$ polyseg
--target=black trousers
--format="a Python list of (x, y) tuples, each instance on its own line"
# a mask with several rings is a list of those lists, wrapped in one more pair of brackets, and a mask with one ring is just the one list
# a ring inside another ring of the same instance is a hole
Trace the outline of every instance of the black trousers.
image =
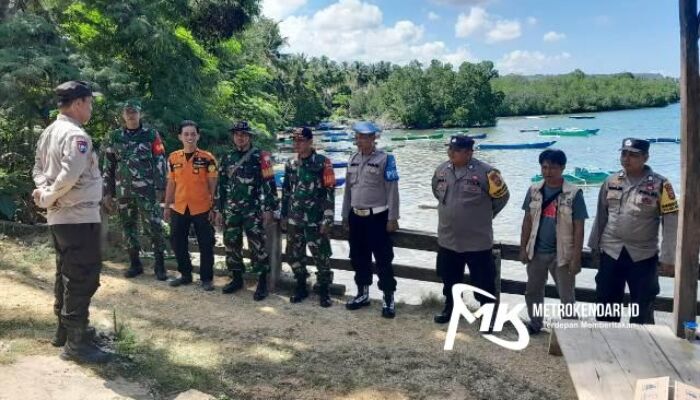
[(89, 319), (89, 307), (92, 297), (99, 287), (99, 278), (101, 270), (101, 252), (100, 235), (101, 223), (85, 223), (83, 224), (67, 224), (51, 225), (50, 230), (56, 254), (56, 269), (54, 291), (55, 297), (54, 312), (60, 319), (62, 324), (68, 328), (79, 328), (87, 326)]
[[(623, 303), (625, 284), (629, 286), (631, 304), (639, 304), (639, 316), (629, 318), (631, 323), (644, 324), (654, 324), (654, 311), (653, 307), (655, 299), (660, 290), (659, 285), (657, 263), (658, 265), (658, 256), (634, 262), (624, 247), (617, 261), (602, 251), (600, 255), (600, 265), (595, 278), (596, 284), (596, 297), (598, 303), (607, 305)], [(595, 318), (600, 321), (619, 322), (620, 316), (611, 316), (599, 315)]]
[(185, 210), (185, 214), (179, 214), (173, 210), (171, 214), (171, 244), (175, 254), (178, 264), (178, 271), (185, 277), (192, 278), (192, 267), (190, 255), (188, 247), (188, 239), (190, 226), (194, 225), (195, 232), (200, 252), (200, 281), (211, 282), (213, 278), (214, 251), (213, 251), (215, 240), (214, 229), (208, 218), (208, 212), (202, 213), (195, 215), (190, 215), (189, 210)]
[[(440, 246), (438, 252), (436, 263), (437, 275), (440, 276), (443, 282), (443, 294), (446, 298), (446, 304), (449, 306), (453, 305), (452, 288), (455, 284), (463, 283), (465, 268), (466, 264), (469, 268), (471, 284), (476, 287), (486, 291), (496, 296), (496, 290), (495, 283), (496, 273), (495, 264), (491, 249), (480, 251), (459, 253)], [(496, 301), (475, 292), (475, 299), (482, 304), (497, 302)]]
[(394, 275), (392, 263), (394, 255), (393, 250), (393, 245), (390, 234), (386, 230), (388, 219), (388, 211), (364, 217), (357, 216), (351, 209), (348, 222), (349, 226), (350, 259), (355, 273), (355, 283), (359, 286), (372, 285), (372, 254), (375, 260), (378, 278), (378, 286), (381, 291), (395, 292), (397, 284)]

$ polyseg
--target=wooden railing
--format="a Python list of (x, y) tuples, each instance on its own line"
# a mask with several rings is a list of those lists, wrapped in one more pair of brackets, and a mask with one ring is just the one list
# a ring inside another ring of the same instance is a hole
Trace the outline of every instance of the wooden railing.
[[(500, 278), (500, 260), (519, 261), (519, 244), (501, 242), (494, 245), (494, 253), (497, 260), (498, 274), (497, 279), (500, 283), (500, 292), (521, 295), (525, 293), (526, 282)], [(393, 234), (394, 247), (421, 251), (438, 252), (437, 235), (429, 232), (402, 229)], [(276, 224), (267, 228), (268, 241), (267, 246), (270, 253), (271, 269), (271, 284), (274, 288), (281, 276), (281, 263), (286, 261), (286, 256), (283, 252), (281, 239), (283, 235)], [(421, 281), (442, 283), (440, 278), (436, 275), (434, 264), (427, 268), (413, 266), (394, 263), (395, 277)], [(575, 291), (577, 300), (585, 302), (595, 302), (595, 289), (577, 287)], [(673, 298), (658, 296), (655, 303), (655, 310), (671, 312), (673, 307)], [(349, 259), (337, 258), (331, 258), (331, 268), (337, 270), (353, 271)], [(589, 250), (584, 249), (582, 260), (582, 268), (589, 269), (598, 269), (597, 262)], [(347, 240), (348, 236), (340, 223), (335, 223), (330, 235), (331, 239), (342, 240)], [(545, 289), (545, 297), (558, 298), (556, 287), (548, 284)], [(224, 256), (225, 252), (223, 247), (215, 247), (215, 254)], [(307, 265), (314, 265), (313, 258), (307, 257)], [(697, 302), (696, 314), (700, 316), (700, 302)], [(465, 273), (465, 282), (469, 282), (469, 275)], [(196, 245), (192, 244), (192, 249), (196, 251)], [(630, 301), (627, 294), (624, 301)]]

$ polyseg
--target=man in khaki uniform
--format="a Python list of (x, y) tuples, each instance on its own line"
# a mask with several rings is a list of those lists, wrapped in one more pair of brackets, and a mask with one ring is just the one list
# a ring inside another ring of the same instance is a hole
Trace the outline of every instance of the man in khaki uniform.
[[(437, 273), (443, 280), (443, 294), (445, 298), (445, 306), (442, 312), (434, 317), (434, 321), (441, 324), (449, 322), (453, 307), (452, 288), (455, 284), (462, 283), (466, 264), (468, 264), (472, 283), (477, 287), (495, 295), (496, 291), (495, 285), (496, 271), (492, 253), (493, 241), (492, 219), (508, 204), (509, 191), (498, 170), (483, 162), (472, 157), (474, 140), (468, 136), (458, 135), (451, 138), (448, 151), (449, 159), (438, 166), (432, 179), (433, 194), (438, 201), (438, 242), (439, 248), (436, 263)], [(495, 301), (477, 293), (476, 298), (482, 305)]]
[[(601, 187), (599, 197), (596, 216), (589, 240), (589, 247), (600, 254), (600, 264), (596, 278), (596, 294), (598, 303), (611, 305), (623, 303), (625, 284), (629, 287), (631, 303), (639, 305), (639, 316), (631, 316), (630, 323), (654, 324), (653, 303), (659, 291), (658, 266), (672, 272), (675, 255), (678, 213), (678, 203), (671, 183), (664, 177), (654, 172), (646, 163), (649, 157), (649, 141), (627, 137), (623, 140), (620, 159), (623, 169), (609, 177)], [(598, 315), (597, 320), (619, 322), (620, 315)], [(662, 242), (659, 256), (659, 224), (662, 224)]]
[(47, 218), (56, 251), (55, 312), (59, 318), (56, 336), (53, 343), (58, 346), (65, 345), (61, 357), (78, 361), (100, 363), (108, 361), (109, 355), (97, 347), (92, 341), (93, 332), (88, 329), (89, 306), (92, 297), (99, 286), (99, 277), (101, 268), (100, 229), (100, 201), (102, 197), (102, 180), (91, 138), (81, 127), (91, 118), (93, 93), (86, 82), (68, 81), (55, 88), (60, 113), (55, 121), (42, 132), (37, 144), (33, 177), (36, 187), (32, 195), (37, 206), (47, 209)]

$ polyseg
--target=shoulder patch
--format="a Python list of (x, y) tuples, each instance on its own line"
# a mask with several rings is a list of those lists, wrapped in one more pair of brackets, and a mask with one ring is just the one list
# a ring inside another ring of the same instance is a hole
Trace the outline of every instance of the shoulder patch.
[(672, 186), (670, 182), (666, 181), (662, 186), (661, 192), (660, 207), (661, 214), (666, 214), (676, 212), (680, 209)]
[(399, 180), (399, 176), (396, 164), (396, 161), (393, 155), (387, 153), (387, 156), (384, 173), (384, 177), (386, 181), (391, 182)]
[(155, 157), (156, 156), (164, 155), (165, 151), (164, 145), (159, 135), (156, 135), (155, 139), (153, 140), (152, 147), (152, 153)]
[(274, 178), (274, 173), (272, 161), (270, 152), (262, 151), (260, 153), (260, 163), (263, 179), (268, 180)]
[(86, 140), (82, 139), (77, 139), (76, 142), (77, 150), (82, 154), (83, 154), (87, 153), (88, 149), (88, 143)]
[(489, 171), (487, 175), (488, 180), (489, 192), (490, 197), (496, 199), (501, 198), (507, 194), (508, 190), (507, 186), (503, 180), (498, 170), (492, 169), (494, 170)]
[(335, 187), (335, 176), (331, 160), (325, 157), (323, 168), (323, 186), (327, 188), (331, 188)]

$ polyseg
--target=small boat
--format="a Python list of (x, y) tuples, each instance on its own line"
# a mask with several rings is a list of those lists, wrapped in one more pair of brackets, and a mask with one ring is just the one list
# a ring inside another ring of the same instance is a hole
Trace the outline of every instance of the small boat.
[(334, 168), (347, 168), (348, 163), (346, 162), (348, 161), (335, 161), (337, 162), (332, 162), (333, 169)]
[(523, 132), (537, 132), (541, 131), (537, 128), (528, 128), (526, 129), (521, 129), (518, 131)]
[[(579, 186), (586, 186), (599, 185), (603, 183), (613, 171), (607, 172), (606, 171), (592, 170), (585, 168), (576, 167), (573, 174), (563, 174), (564, 179), (570, 183)], [(532, 182), (539, 182), (543, 180), (542, 175), (538, 174), (531, 179)]]
[(326, 121), (319, 123), (319, 124), (316, 129), (317, 130), (321, 131), (338, 130), (345, 129), (345, 127), (341, 125), (337, 125), (333, 122), (327, 121)]
[(469, 129), (467, 128), (439, 128), (441, 129), (436, 129), (435, 132), (450, 133), (450, 134), (457, 133), (465, 133), (469, 131)]
[(334, 147), (327, 147), (323, 150), (328, 153), (341, 153), (352, 152), (353, 150), (352, 148), (348, 148), (342, 147), (344, 148)]
[(468, 138), (473, 139), (484, 139), (488, 136), (487, 135), (486, 133), (480, 133), (482, 134), (471, 135), (467, 135)]
[(680, 138), (648, 138), (644, 140), (646, 140), (651, 143), (673, 143), (678, 144), (682, 141), (681, 140)]
[(442, 139), (444, 135), (444, 133), (434, 133), (436, 134), (424, 135), (417, 135), (401, 136), (391, 137), (390, 140), (393, 141), (402, 141), (425, 140), (429, 140)]
[(594, 129), (572, 128), (551, 128), (539, 131), (540, 136), (588, 136), (597, 134), (600, 129)]
[(355, 138), (345, 137), (339, 135), (337, 136), (332, 136), (323, 138), (321, 141), (326, 143), (330, 142), (334, 143), (335, 142), (353, 142)]
[(519, 143), (481, 143), (476, 145), (477, 150), (503, 150), (510, 149), (508, 150), (525, 149), (541, 149), (546, 148), (557, 142), (555, 141), (549, 141), (545, 142), (541, 142)]
[(593, 119), (597, 118), (595, 116), (585, 115), (573, 115), (568, 117), (568, 118), (573, 119)]
[(323, 136), (326, 137), (344, 137), (349, 135), (348, 132), (347, 132), (343, 130), (331, 130), (323, 132)]

